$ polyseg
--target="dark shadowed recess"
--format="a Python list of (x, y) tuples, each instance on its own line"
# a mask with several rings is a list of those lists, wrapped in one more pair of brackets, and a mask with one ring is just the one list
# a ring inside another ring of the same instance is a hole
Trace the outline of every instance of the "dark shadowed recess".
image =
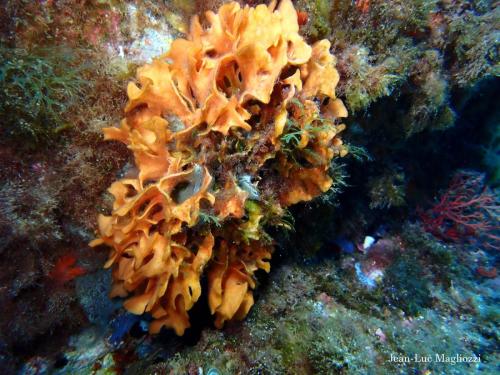
[[(295, 218), (295, 229), (283, 250), (285, 254), (296, 253), (303, 258), (305, 250), (316, 242), (327, 242), (338, 236), (346, 236), (354, 240), (361, 240), (363, 236), (383, 228), (398, 229), (406, 220), (417, 221), (416, 209), (429, 207), (439, 192), (448, 185), (451, 175), (458, 169), (472, 169), (485, 172), (489, 179), (494, 172), (494, 167), (486, 165), (484, 161), (485, 149), (500, 126), (500, 108), (497, 101), (500, 96), (500, 78), (490, 78), (470, 89), (452, 92), (451, 102), (456, 114), (455, 126), (442, 130), (427, 130), (405, 138), (402, 120), (410, 102), (403, 94), (398, 98), (385, 98), (372, 105), (369, 112), (351, 115), (347, 122), (347, 130), (343, 137), (349, 144), (364, 147), (372, 157), (372, 161), (359, 162), (350, 157), (342, 159), (348, 173), (347, 188), (337, 196), (335, 204), (324, 204), (318, 201), (296, 204), (291, 210)], [(385, 209), (373, 209), (369, 208), (368, 183), (385, 171), (396, 170), (404, 172), (406, 206)]]

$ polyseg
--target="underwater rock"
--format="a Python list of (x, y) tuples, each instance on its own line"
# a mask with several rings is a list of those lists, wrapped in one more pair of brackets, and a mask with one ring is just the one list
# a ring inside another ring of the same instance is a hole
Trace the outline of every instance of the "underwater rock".
[[(0, 375), (31, 373), (92, 374), (333, 374), (494, 374), (498, 373), (499, 289), (497, 242), (498, 180), (498, 2), (489, 0), (411, 1), (293, 0), (296, 11), (278, 12), (279, 0), (267, 7), (262, 0), (239, 1), (237, 11), (222, 0), (149, 2), (5, 0), (0, 13), (0, 110), (3, 120), (0, 141), (0, 254), (3, 260), (0, 275)], [(441, 214), (449, 199), (448, 178), (465, 168), (471, 179), (469, 202), (487, 192), (493, 199), (484, 207), (492, 213), (487, 225), (462, 220), (474, 211), (469, 203), (457, 222)], [(454, 353), (481, 357), (481, 363), (391, 363), (393, 353), (426, 354), (431, 350), (452, 359)], [(108, 254), (87, 249), (98, 224), (101, 238), (110, 238), (109, 270), (99, 270)], [(146, 332), (151, 322), (185, 333), (181, 339), (169, 331), (149, 336)], [(106, 136), (122, 142), (102, 142), (102, 128), (120, 124), (124, 106), (127, 129), (106, 130)], [(122, 302), (108, 299), (109, 292), (129, 299), (126, 307), (141, 315), (118, 312)], [(244, 12), (256, 27), (245, 39), (239, 21)], [(207, 9), (210, 13), (189, 29), (188, 18)], [(112, 224), (94, 221), (97, 213), (116, 219)], [(287, 13), (284, 23), (264, 17)], [(367, 232), (377, 241), (360, 246)], [(123, 185), (113, 184), (110, 194), (102, 192), (117, 178)], [(272, 252), (274, 273), (264, 274), (268, 269)], [(211, 330), (211, 312), (219, 328)], [(311, 59), (300, 62), (310, 48)]]
[(400, 249), (401, 243), (398, 238), (383, 238), (373, 243), (374, 239), (375, 238), (367, 236), (363, 245), (372, 243), (365, 249), (366, 253), (365, 257), (359, 262), (355, 264), (355, 270), (359, 281), (369, 289), (376, 288), (377, 284), (381, 283), (384, 277), (385, 271), (393, 262), (396, 256), (396, 252)]
[(113, 314), (119, 307), (119, 303), (108, 298), (108, 296), (110, 289), (111, 275), (104, 270), (99, 270), (99, 271), (77, 278), (75, 282), (76, 288), (76, 293), (78, 300), (84, 311), (90, 323), (103, 327), (107, 326)]
[(95, 363), (102, 358), (106, 358), (101, 366), (101, 370), (112, 368), (113, 364), (109, 362), (109, 358), (113, 358), (108, 356), (109, 350), (106, 344), (106, 339), (104, 334), (101, 329), (93, 328), (85, 330), (79, 334), (71, 337), (68, 345), (73, 349), (64, 353), (67, 362), (63, 368), (59, 369), (54, 369), (52, 373), (57, 375), (70, 374), (77, 374), (90, 373), (94, 367)]
[(369, 289), (374, 289), (377, 285), (383, 279), (384, 273), (382, 269), (378, 269), (374, 267), (366, 273), (364, 272), (360, 263), (356, 263), (354, 264), (356, 275), (360, 283), (364, 285)]
[(48, 375), (50, 372), (50, 366), (49, 362), (45, 359), (40, 357), (35, 357), (28, 360), (22, 367), (19, 372), (19, 375)]

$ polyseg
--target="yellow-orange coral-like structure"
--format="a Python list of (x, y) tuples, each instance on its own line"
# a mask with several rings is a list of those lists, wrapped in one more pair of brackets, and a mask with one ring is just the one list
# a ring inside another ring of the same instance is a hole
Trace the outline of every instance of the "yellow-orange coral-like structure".
[(113, 282), (111, 297), (126, 297), (125, 308), (133, 314), (151, 313), (150, 333), (158, 333), (163, 326), (174, 329), (179, 336), (190, 326), (188, 312), (202, 295), (202, 275), (207, 274), (207, 299), (217, 327), (222, 327), (225, 321), (244, 318), (253, 304), (254, 274), (259, 269), (269, 272), (273, 244), (263, 230), (290, 205), (312, 199), (329, 190), (334, 182), (328, 173), (331, 160), (346, 153), (338, 134), (345, 127), (340, 121), (348, 112), (334, 91), (339, 79), (329, 41), (323, 40), (309, 46), (300, 35), (296, 12), (290, 0), (283, 0), (279, 3), (242, 8), (235, 2), (223, 5), (217, 13), (207, 12), (204, 24), (194, 16), (187, 39), (175, 39), (169, 52), (137, 70), (137, 83), (130, 83), (127, 90), (129, 99), (121, 127), (104, 129), (105, 139), (122, 141), (133, 153), (138, 173), (136, 177), (117, 181), (108, 189), (114, 198), (111, 214), (98, 216), (99, 237), (90, 245), (107, 244), (112, 250), (105, 267), (112, 267)]

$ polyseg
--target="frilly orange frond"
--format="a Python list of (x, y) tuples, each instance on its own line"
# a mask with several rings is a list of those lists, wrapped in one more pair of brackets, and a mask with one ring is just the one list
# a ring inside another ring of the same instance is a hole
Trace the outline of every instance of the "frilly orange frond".
[(136, 177), (118, 180), (108, 189), (114, 200), (111, 212), (98, 218), (99, 237), (90, 244), (94, 246), (104, 244), (112, 248), (105, 268), (112, 268), (113, 282), (111, 296), (127, 298), (124, 303), (126, 309), (135, 314), (150, 313), (153, 318), (149, 331), (156, 334), (164, 326), (182, 335), (189, 326), (189, 311), (202, 295), (200, 280), (205, 272), (208, 276), (208, 302), (217, 327), (222, 327), (225, 321), (244, 318), (253, 304), (254, 274), (259, 269), (269, 272), (273, 246), (263, 227), (270, 217), (283, 215), (287, 206), (314, 198), (328, 190), (334, 182), (328, 173), (331, 160), (346, 153), (338, 134), (345, 128), (339, 121), (348, 115), (342, 101), (334, 95), (339, 77), (328, 41), (322, 40), (311, 46), (300, 36), (297, 14), (290, 0), (283, 0), (278, 4), (240, 7), (236, 1), (223, 5), (217, 13), (207, 12), (203, 26), (198, 17), (193, 17), (188, 38), (174, 41), (169, 52), (138, 69), (136, 82), (128, 83), (128, 101), (120, 128), (104, 128), (105, 139), (119, 141), (127, 145), (133, 154), (138, 173)]
[(233, 319), (239, 320), (245, 317), (254, 302), (251, 290), (256, 286), (252, 276), (256, 270), (262, 269), (269, 273), (271, 265), (267, 262), (271, 257), (271, 250), (257, 243), (242, 247), (232, 246), (223, 241), (220, 247), (216, 258), (208, 270), (209, 293), (208, 297), (209, 305), (212, 314), (215, 314), (215, 326), (220, 329), (225, 321)]

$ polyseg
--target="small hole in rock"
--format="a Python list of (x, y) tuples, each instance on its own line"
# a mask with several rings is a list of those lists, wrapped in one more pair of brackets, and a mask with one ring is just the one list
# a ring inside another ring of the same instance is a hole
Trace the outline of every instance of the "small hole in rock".
[(54, 364), (54, 368), (61, 369), (59, 368), (64, 368), (67, 364), (68, 363), (68, 359), (63, 355), (65, 354), (59, 354), (56, 359), (55, 363)]

